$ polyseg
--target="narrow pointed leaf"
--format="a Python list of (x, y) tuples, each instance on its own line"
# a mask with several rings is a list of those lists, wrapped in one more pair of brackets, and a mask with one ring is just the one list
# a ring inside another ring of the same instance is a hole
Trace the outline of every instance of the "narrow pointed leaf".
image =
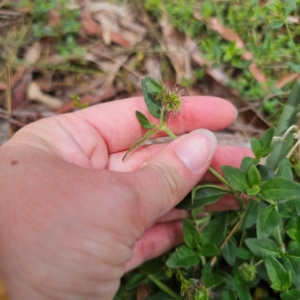
[(261, 146), (261, 151), (263, 152), (270, 149), (271, 148), (271, 144), (273, 137), (275, 133), (275, 127), (271, 127), (259, 138), (259, 142)]
[[(142, 89), (145, 102), (150, 114), (157, 118), (160, 118), (162, 103), (161, 101), (157, 100), (156, 99), (157, 94), (161, 91), (162, 87), (158, 81), (151, 77), (147, 77), (142, 79)], [(158, 86), (160, 85), (161, 87)]]
[(250, 188), (247, 178), (247, 173), (244, 171), (240, 169), (229, 166), (222, 166), (221, 168), (225, 176), (230, 183), (233, 187), (240, 191), (246, 192), (247, 189)]
[(292, 282), (296, 288), (300, 290), (300, 264), (294, 262), (287, 257), (283, 257), (282, 260), (282, 262), (284, 266), (287, 271), (291, 271), (292, 278)]
[(203, 278), (204, 283), (207, 288), (215, 287), (219, 286), (222, 282), (224, 282), (226, 278), (220, 275), (216, 274), (211, 274)]
[(287, 258), (291, 260), (291, 261), (300, 265), (300, 248), (295, 248), (297, 249), (294, 249), (286, 255)]
[(252, 300), (252, 297), (250, 293), (249, 287), (245, 280), (244, 280), (238, 275), (236, 275), (235, 274), (234, 279), (236, 286), (237, 290), (236, 291), (238, 298), (239, 299), (248, 300)]
[(284, 282), (283, 282), (285, 275), (286, 271), (282, 264), (274, 257), (270, 256), (267, 256), (264, 262), (265, 262), (265, 264), (268, 276), (272, 284), (272, 287), (277, 290), (279, 290), (281, 291), (284, 285)]
[(252, 226), (257, 221), (258, 209), (258, 202), (255, 201), (250, 199), (248, 203), (248, 207), (247, 208), (239, 230), (244, 230)]
[(259, 172), (256, 166), (255, 165), (251, 165), (248, 170), (247, 172), (247, 176), (248, 182), (251, 187), (255, 185), (259, 186), (261, 182), (261, 177)]
[(258, 209), (257, 228), (256, 226), (257, 232), (257, 236), (259, 239), (263, 239), (269, 237), (273, 230), (274, 231), (276, 226), (279, 225), (280, 221), (281, 221), (281, 217), (277, 211), (271, 206), (269, 207), (259, 206)]
[(257, 167), (258, 170), (261, 176), (261, 181), (265, 181), (270, 179), (276, 177), (276, 174), (271, 169), (266, 166), (258, 164)]
[(293, 289), (286, 292), (282, 293), (280, 296), (282, 300), (291, 300), (300, 299), (300, 291), (297, 289)]
[(151, 124), (147, 117), (142, 113), (138, 111), (135, 112), (135, 113), (138, 120), (143, 128), (147, 129), (151, 129), (153, 128), (153, 124)]
[(178, 247), (175, 252), (173, 252), (169, 258), (166, 263), (167, 266), (171, 268), (184, 267), (190, 267), (199, 263), (199, 257), (197, 253), (193, 250), (189, 248), (185, 245), (181, 245), (183, 246)]
[(191, 197), (187, 197), (176, 206), (176, 208), (189, 210), (197, 208), (217, 201), (225, 195), (228, 193), (223, 190), (218, 188), (210, 187), (205, 187), (201, 188), (200, 186), (195, 192), (193, 199)]
[(276, 173), (277, 177), (282, 177), (288, 179), (293, 180), (293, 174), (290, 162), (288, 158), (285, 158), (281, 160), (278, 165), (278, 169)]
[(225, 246), (221, 251), (223, 257), (229, 265), (233, 266), (235, 262), (236, 256), (236, 252), (237, 246), (236, 241), (234, 237), (231, 237), (228, 241)]
[(197, 246), (200, 244), (201, 240), (200, 233), (188, 219), (184, 219), (183, 222), (183, 232), (184, 240), (187, 246), (194, 249), (197, 249)]
[(273, 241), (269, 239), (265, 239), (261, 240), (256, 238), (249, 238), (245, 240), (245, 242), (247, 246), (253, 253), (253, 254), (262, 259), (264, 259), (266, 255), (273, 256), (275, 257), (279, 255), (278, 248), (274, 241)]
[[(299, 107), (300, 101), (300, 79), (298, 79), (293, 86), (293, 87), (286, 103), (285, 103), (283, 111), (280, 117), (279, 122), (276, 129), (275, 136), (282, 137), (289, 127), (296, 124), (298, 119), (297, 114), (299, 113), (300, 105)], [(291, 149), (293, 145), (294, 140), (293, 136), (293, 132), (290, 132), (286, 137), (284, 141), (278, 140), (273, 143), (273, 149), (268, 156), (265, 164), (273, 170), (276, 170), (279, 161), (286, 156)]]
[(201, 246), (200, 247), (197, 252), (200, 254), (198, 255), (204, 256), (206, 257), (219, 255), (219, 250), (217, 246), (213, 243), (209, 242), (207, 243), (205, 243)]
[(262, 150), (262, 148), (259, 141), (257, 139), (253, 138), (252, 138), (250, 142), (251, 144), (251, 149), (255, 156), (256, 157), (260, 157), (260, 154)]
[(263, 198), (276, 201), (284, 200), (299, 199), (300, 191), (300, 183), (294, 181), (289, 179), (276, 177), (269, 180), (263, 183), (262, 186), (260, 193)]
[(146, 141), (156, 134), (159, 130), (160, 129), (154, 129), (156, 130), (151, 130), (147, 131), (145, 135), (138, 141), (131, 146), (126, 153), (122, 159), (123, 162), (124, 160), (129, 153), (141, 145)]
[(202, 234), (203, 242), (206, 243), (210, 242), (216, 244), (216, 246), (219, 246), (223, 239), (226, 231), (227, 223), (227, 213), (224, 212), (217, 217), (209, 222), (207, 226), (203, 229)]
[(235, 291), (227, 290), (222, 290), (221, 299), (224, 300), (235, 300), (237, 299), (236, 295), (236, 292)]

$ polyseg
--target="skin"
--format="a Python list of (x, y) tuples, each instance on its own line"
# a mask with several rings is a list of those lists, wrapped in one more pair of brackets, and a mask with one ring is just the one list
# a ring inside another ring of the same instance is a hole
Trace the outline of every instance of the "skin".
[[(137, 109), (147, 115), (151, 122), (158, 122), (148, 113), (142, 98), (138, 97), (99, 105), (72, 113), (42, 120), (27, 126), (16, 133), (12, 139), (0, 148), (0, 269), (11, 299), (112, 299), (119, 286), (121, 276), (145, 261), (157, 256), (182, 242), (182, 219), (189, 214), (172, 208), (200, 181), (218, 181), (206, 172), (209, 165), (220, 172), (220, 165), (239, 166), (243, 156), (250, 156), (250, 150), (238, 147), (219, 146), (211, 159), (194, 172), (190, 171), (177, 155), (175, 149), (187, 136), (182, 137), (166, 145), (154, 145), (142, 146), (130, 154), (123, 164), (121, 160), (127, 149), (144, 134), (134, 114)], [(198, 128), (206, 128), (210, 130), (219, 130), (229, 125), (236, 117), (236, 110), (230, 103), (220, 98), (206, 97), (186, 97), (181, 114), (169, 120), (168, 126), (177, 135), (188, 133)], [(239, 206), (233, 199), (228, 197), (206, 209), (213, 210), (235, 209)], [(205, 143), (210, 147), (208, 141), (202, 138)]]

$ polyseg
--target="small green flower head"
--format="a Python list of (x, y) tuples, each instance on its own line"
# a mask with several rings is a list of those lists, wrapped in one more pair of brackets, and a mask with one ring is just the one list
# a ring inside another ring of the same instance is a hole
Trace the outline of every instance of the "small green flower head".
[(183, 104), (183, 100), (182, 98), (183, 92), (184, 91), (177, 87), (176, 87), (172, 90), (166, 88), (162, 91), (163, 93), (164, 94), (159, 97), (161, 99), (163, 107), (163, 110), (167, 112), (171, 112), (176, 115), (177, 114), (181, 112)]
[(253, 264), (243, 263), (239, 268), (239, 272), (242, 277), (243, 278), (244, 278), (246, 282), (248, 282), (253, 281), (256, 275), (256, 269), (254, 265)]

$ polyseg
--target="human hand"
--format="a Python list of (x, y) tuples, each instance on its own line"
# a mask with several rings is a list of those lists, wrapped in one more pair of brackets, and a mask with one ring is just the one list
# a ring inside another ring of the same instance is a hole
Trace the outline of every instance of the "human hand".
[[(224, 164), (238, 166), (245, 155), (250, 155), (250, 151), (244, 148), (219, 146), (216, 151), (215, 137), (206, 130), (197, 130), (166, 145), (154, 145), (142, 146), (130, 154), (122, 164), (122, 158), (126, 151), (144, 133), (134, 115), (136, 109), (144, 113), (154, 123), (155, 119), (148, 114), (143, 98), (133, 98), (95, 106), (73, 113), (42, 120), (27, 126), (16, 134), (10, 141), (0, 148), (1, 171), (0, 176), (0, 267), (11, 299), (111, 299), (118, 289), (120, 278), (124, 273), (145, 261), (161, 254), (182, 241), (182, 218), (187, 216), (187, 212), (171, 209), (193, 188), (204, 175), (204, 180), (212, 180), (209, 174), (205, 174), (210, 163), (217, 170)], [(234, 120), (236, 111), (231, 104), (222, 99), (210, 97), (186, 97), (182, 113), (169, 121), (169, 128), (176, 134), (182, 134), (198, 128), (218, 130), (227, 126)], [(238, 205), (231, 199), (227, 198), (210, 209), (232, 209)]]

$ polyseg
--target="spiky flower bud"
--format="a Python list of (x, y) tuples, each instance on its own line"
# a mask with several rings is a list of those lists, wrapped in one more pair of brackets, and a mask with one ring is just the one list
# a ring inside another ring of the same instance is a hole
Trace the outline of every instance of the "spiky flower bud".
[(182, 96), (184, 91), (178, 87), (176, 86), (173, 90), (167, 89), (169, 88), (164, 87), (162, 91), (157, 95), (156, 100), (158, 100), (162, 101), (162, 106), (163, 110), (167, 112), (171, 112), (176, 115), (177, 114), (181, 112), (183, 104), (183, 101)]
[(247, 282), (253, 281), (256, 275), (256, 269), (254, 265), (253, 264), (243, 263), (239, 268), (239, 273), (243, 279)]

